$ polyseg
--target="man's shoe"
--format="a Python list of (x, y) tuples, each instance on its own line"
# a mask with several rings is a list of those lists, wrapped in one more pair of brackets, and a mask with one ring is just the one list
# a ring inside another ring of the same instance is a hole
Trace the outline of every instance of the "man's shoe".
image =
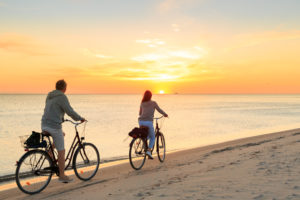
[(65, 183), (69, 183), (73, 181), (73, 179), (72, 179), (67, 176), (66, 176), (63, 178), (59, 177), (58, 181), (59, 179), (59, 182)]
[(150, 151), (147, 151), (146, 154), (147, 155), (149, 159), (153, 159), (153, 157)]

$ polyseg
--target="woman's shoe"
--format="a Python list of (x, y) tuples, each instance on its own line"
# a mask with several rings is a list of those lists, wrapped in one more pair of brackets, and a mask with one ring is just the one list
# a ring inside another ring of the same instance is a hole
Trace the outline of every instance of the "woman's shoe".
[(65, 183), (69, 183), (73, 181), (73, 179), (72, 179), (67, 176), (63, 177), (64, 178), (60, 177), (59, 177), (58, 181), (59, 179), (59, 182)]

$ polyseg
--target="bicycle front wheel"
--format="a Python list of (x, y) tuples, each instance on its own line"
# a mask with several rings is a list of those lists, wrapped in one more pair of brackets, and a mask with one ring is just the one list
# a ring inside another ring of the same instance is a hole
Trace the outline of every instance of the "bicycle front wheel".
[(50, 181), (52, 176), (52, 168), (53, 164), (51, 159), (47, 152), (40, 150), (33, 150), (24, 154), (21, 158), (17, 164), (16, 173), (15, 172), (17, 187), (23, 192), (29, 194), (35, 194), (40, 192), (44, 189), (46, 188)]
[(138, 170), (142, 168), (145, 162), (146, 158), (145, 149), (146, 147), (145, 140), (144, 140), (140, 138), (136, 138), (132, 140), (130, 144), (129, 155), (129, 157), (130, 163), (133, 169)]
[(160, 161), (160, 162), (164, 162), (166, 153), (166, 147), (164, 135), (161, 133), (160, 133), (157, 138), (157, 154)]
[(97, 172), (100, 164), (100, 156), (98, 150), (95, 145), (94, 145), (90, 143), (85, 143), (84, 142), (83, 147), (78, 147), (74, 155), (73, 164), (74, 171), (77, 177), (82, 180), (85, 181), (89, 180), (96, 175)]

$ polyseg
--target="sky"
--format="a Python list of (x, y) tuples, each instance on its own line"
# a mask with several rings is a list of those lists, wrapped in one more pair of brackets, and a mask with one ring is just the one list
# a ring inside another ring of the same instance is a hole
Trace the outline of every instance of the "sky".
[(126, 0), (54, 0), (50, 1), (32, 0), (0, 0), (0, 93), (46, 93), (54, 89), (56, 80), (63, 79), (68, 83), (68, 93), (81, 94), (105, 94), (142, 93), (148, 89), (155, 93), (162, 91), (167, 94), (255, 94), (300, 93), (300, 0), (294, 0)]

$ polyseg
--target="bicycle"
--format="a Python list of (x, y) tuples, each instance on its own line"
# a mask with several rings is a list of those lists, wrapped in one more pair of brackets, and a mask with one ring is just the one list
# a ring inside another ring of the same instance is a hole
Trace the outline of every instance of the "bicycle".
[[(148, 145), (147, 138), (137, 137), (138, 138), (133, 138), (130, 144), (129, 153), (129, 157), (130, 163), (133, 169), (138, 170), (142, 168), (145, 162), (146, 158), (146, 153), (148, 149)], [(155, 134), (155, 141), (156, 141), (152, 149), (151, 153), (152, 153), (156, 144), (156, 149), (158, 158), (160, 162), (164, 162), (165, 158), (166, 150), (165, 138), (162, 132), (160, 132), (160, 128), (158, 124), (158, 120), (164, 117), (162, 115), (161, 117), (155, 118), (153, 119), (156, 121)]]
[[(53, 174), (59, 176), (59, 172), (57, 160), (57, 153), (54, 149), (50, 137), (51, 135), (47, 132), (42, 132), (42, 141), (39, 147), (25, 147), (25, 151), (27, 151), (20, 159), (17, 163), (16, 174), (15, 172), (16, 181), (18, 188), (23, 192), (29, 194), (35, 194), (40, 192), (45, 189), (51, 180)], [(66, 164), (65, 170), (68, 169), (72, 160), (72, 167), (74, 171), (76, 176), (81, 180), (85, 181), (89, 180), (96, 175), (100, 164), (100, 156), (97, 147), (91, 143), (87, 143), (83, 142), (86, 138), (84, 136), (80, 137), (77, 128), (77, 126), (83, 123), (82, 121), (78, 123), (70, 120), (64, 120), (71, 123), (75, 126), (75, 131), (76, 133), (73, 141), (66, 158), (65, 163), (68, 159), (68, 164)], [(86, 121), (82, 132), (85, 133), (85, 129)]]

